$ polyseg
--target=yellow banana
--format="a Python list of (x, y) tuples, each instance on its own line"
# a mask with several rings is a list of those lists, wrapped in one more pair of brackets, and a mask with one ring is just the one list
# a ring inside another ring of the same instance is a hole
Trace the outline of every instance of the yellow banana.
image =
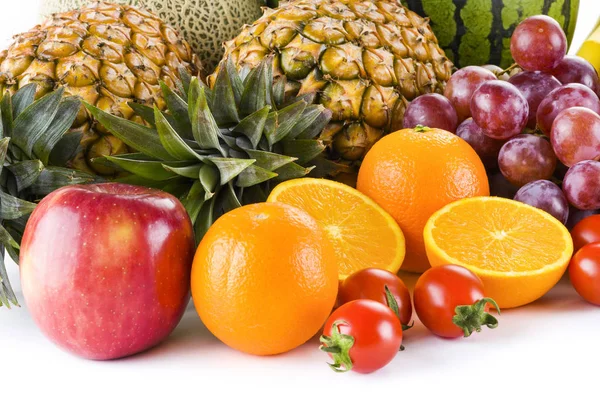
[(598, 23), (590, 35), (586, 40), (578, 51), (577, 55), (584, 58), (590, 62), (594, 66), (596, 70), (600, 73), (600, 18)]

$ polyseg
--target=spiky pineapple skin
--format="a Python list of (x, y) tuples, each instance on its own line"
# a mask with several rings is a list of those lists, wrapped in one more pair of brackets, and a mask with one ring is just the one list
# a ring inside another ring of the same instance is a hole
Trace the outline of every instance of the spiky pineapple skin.
[[(112, 2), (142, 7), (154, 13), (171, 26), (175, 27), (185, 37), (199, 57), (204, 67), (210, 72), (216, 67), (224, 52), (223, 43), (235, 37), (243, 25), (251, 23), (260, 17), (262, 13), (261, 7), (265, 5), (263, 0), (122, 0), (112, 0)], [(57, 12), (64, 12), (82, 7), (94, 1), (92, 0), (42, 0), (41, 7), (41, 14), (47, 16)]]
[[(410, 100), (424, 93), (442, 92), (454, 66), (446, 57), (427, 21), (405, 7), (397, 0), (360, 1), (356, 0), (295, 0), (283, 4), (276, 10), (265, 10), (265, 14), (252, 25), (245, 28), (238, 37), (227, 43), (224, 59), (231, 57), (239, 70), (252, 69), (266, 56), (275, 53), (274, 75), (287, 77), (286, 94), (290, 98), (300, 95), (314, 95), (314, 100), (333, 112), (333, 120), (319, 137), (328, 147), (330, 158), (345, 162), (355, 169), (368, 150), (385, 134), (401, 128), (405, 110)], [(208, 78), (210, 83), (214, 82), (216, 72)]]
[[(179, 79), (179, 68), (182, 67), (195, 74), (201, 69), (201, 64), (187, 42), (174, 30), (152, 13), (129, 6), (97, 2), (86, 7), (54, 15), (29, 31), (16, 36), (11, 46), (0, 54), (0, 90), (13, 92), (29, 83), (36, 83), (38, 87), (36, 94), (37, 99), (63, 85), (67, 95), (79, 96), (84, 100), (116, 115), (129, 119), (139, 120), (127, 104), (131, 101), (164, 109), (165, 105), (159, 86), (161, 80), (173, 87)], [(113, 169), (91, 163), (94, 157), (128, 152), (129, 148), (97, 123), (83, 107), (69, 131), (81, 134), (81, 148), (69, 165), (79, 170), (106, 175), (114, 175)]]

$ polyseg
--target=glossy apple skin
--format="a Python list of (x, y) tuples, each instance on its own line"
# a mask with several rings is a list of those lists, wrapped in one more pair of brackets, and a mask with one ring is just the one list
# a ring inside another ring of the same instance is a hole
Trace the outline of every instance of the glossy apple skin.
[(137, 353), (154, 346), (166, 338), (178, 324), (189, 300), (191, 267), (195, 248), (192, 224), (184, 207), (176, 198), (162, 191), (114, 183), (63, 187), (42, 200), (30, 217), (23, 236), (20, 260), (20, 272), (24, 298), (35, 322), (47, 337), (65, 350), (85, 358), (99, 360), (116, 359)]

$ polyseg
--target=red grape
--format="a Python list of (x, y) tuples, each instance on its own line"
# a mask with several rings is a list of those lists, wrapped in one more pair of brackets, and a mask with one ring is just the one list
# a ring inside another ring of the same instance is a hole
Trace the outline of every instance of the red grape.
[(572, 205), (581, 210), (593, 210), (600, 209), (600, 162), (591, 160), (587, 160), (578, 163), (571, 167), (565, 176), (563, 183), (563, 191), (568, 200)]
[(600, 115), (587, 108), (579, 107), (574, 107), (561, 111), (553, 122), (551, 136), (551, 140), (553, 148), (559, 160), (564, 164), (569, 167), (583, 160), (598, 160), (600, 157)]
[(478, 154), (484, 165), (489, 170), (498, 168), (498, 154), (505, 142), (504, 140), (499, 140), (488, 137), (478, 125), (474, 122), (471, 117), (460, 124), (457, 130), (456, 134), (470, 145), (476, 152)]
[(548, 180), (539, 180), (528, 183), (520, 188), (513, 199), (543, 210), (550, 214), (560, 221), (564, 224), (567, 222), (569, 215), (569, 204), (560, 187)]
[(567, 50), (567, 38), (559, 23), (551, 17), (543, 15), (538, 15), (527, 18), (519, 24), (513, 33), (510, 47), (511, 53), (516, 62), (524, 69), (530, 71), (550, 71), (556, 67), (565, 55)]
[(492, 138), (499, 139), (507, 139), (519, 134), (524, 128), (528, 119), (529, 109), (527, 101), (516, 87), (508, 82), (495, 80), (486, 82), (480, 85), (474, 93), (472, 97), (470, 108), (474, 120), (483, 130), (486, 135)]
[(590, 88), (595, 92), (599, 93), (600, 86), (598, 74), (593, 66), (586, 60), (578, 56), (565, 56), (558, 65), (552, 70), (552, 74), (563, 84), (574, 83), (580, 83)]
[(450, 101), (456, 110), (459, 123), (471, 116), (470, 106), (471, 98), (474, 92), (483, 82), (497, 80), (496, 76), (490, 71), (478, 66), (468, 66), (459, 70), (453, 74), (447, 83), (444, 94)]
[(445, 96), (435, 93), (430, 93), (418, 97), (411, 102), (405, 111), (403, 123), (403, 128), (413, 128), (419, 125), (446, 130), (455, 133), (458, 123), (457, 113), (449, 100)]
[(535, 135), (526, 134), (517, 136), (504, 144), (499, 154), (499, 164), (500, 170), (507, 180), (519, 187), (536, 180), (545, 179), (549, 179), (552, 175), (556, 167), (556, 157), (549, 142), (543, 138)]
[(537, 126), (548, 136), (550, 136), (552, 125), (557, 115), (565, 109), (573, 107), (586, 107), (597, 113), (600, 113), (600, 101), (597, 95), (589, 88), (583, 85), (575, 83), (571, 83), (555, 89), (543, 99), (538, 108), (537, 113)]
[(525, 71), (512, 76), (509, 80), (509, 82), (518, 88), (528, 102), (529, 108), (529, 113), (527, 127), (534, 129), (536, 128), (536, 114), (540, 103), (551, 91), (561, 86), (560, 81), (548, 73), (540, 72)]

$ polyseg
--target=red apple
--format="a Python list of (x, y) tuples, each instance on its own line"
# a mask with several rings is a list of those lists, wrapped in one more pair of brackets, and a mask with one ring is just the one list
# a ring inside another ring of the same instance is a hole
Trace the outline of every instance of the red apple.
[(108, 183), (104, 184), (65, 187), (53, 192), (41, 201), (32, 214), (27, 224), (22, 241), (20, 269), (23, 295), (34, 320), (46, 336), (61, 347), (82, 357), (100, 360), (120, 358), (146, 350), (164, 340), (178, 324), (189, 300), (190, 286), (190, 274), (195, 248), (192, 225), (186, 210), (176, 198), (164, 192), (137, 186)]

